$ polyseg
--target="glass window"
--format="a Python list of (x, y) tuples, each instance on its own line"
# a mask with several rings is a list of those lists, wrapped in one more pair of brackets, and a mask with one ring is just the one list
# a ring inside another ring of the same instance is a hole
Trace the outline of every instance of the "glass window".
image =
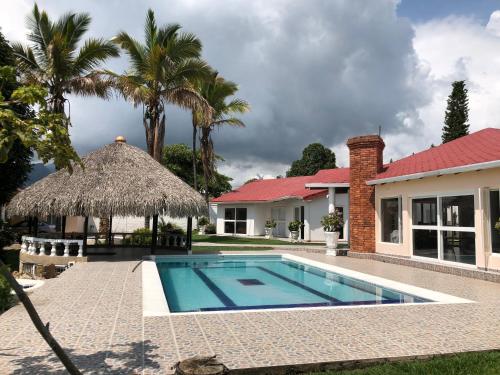
[(237, 208), (236, 211), (236, 220), (247, 220), (247, 208)]
[(500, 220), (500, 199), (499, 195), (500, 195), (498, 190), (494, 191), (490, 191), (490, 214), (491, 232), (491, 236), (492, 252), (500, 253), (500, 230), (497, 230), (495, 227), (497, 221)]
[(233, 234), (235, 231), (235, 223), (232, 221), (226, 221), (224, 225), (224, 233), (226, 233)]
[(241, 234), (246, 234), (246, 221), (237, 221), (236, 224), (236, 233)]
[(225, 208), (225, 220), (234, 220), (235, 218), (235, 208)]
[(412, 204), (412, 213), (413, 225), (437, 225), (437, 198), (419, 198), (417, 199), (413, 199)]
[(437, 230), (433, 230), (413, 229), (413, 254), (417, 256), (433, 258), (438, 259), (438, 247)]
[(447, 231), (442, 231), (443, 245), (443, 260), (464, 263), (471, 264), (475, 264), (475, 233), (471, 232)]
[(382, 241), (385, 242), (396, 243), (400, 243), (400, 209), (399, 198), (389, 198), (381, 200), (381, 213)]
[(474, 227), (474, 195), (465, 195), (463, 196), (452, 196), (442, 197), (442, 225), (445, 226)]

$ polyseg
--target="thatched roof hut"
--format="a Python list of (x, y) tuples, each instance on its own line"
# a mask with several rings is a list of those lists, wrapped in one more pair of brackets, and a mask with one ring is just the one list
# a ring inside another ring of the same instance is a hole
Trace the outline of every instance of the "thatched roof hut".
[(174, 217), (186, 217), (206, 215), (208, 206), (201, 195), (142, 150), (126, 143), (123, 137), (119, 137), (114, 143), (92, 152), (82, 159), (84, 167), (75, 166), (72, 175), (65, 168), (53, 173), (18, 193), (7, 206), (7, 215), (31, 216), (44, 217), (49, 215), (60, 216), (90, 216), (97, 217), (122, 216), (149, 216), (165, 214)]

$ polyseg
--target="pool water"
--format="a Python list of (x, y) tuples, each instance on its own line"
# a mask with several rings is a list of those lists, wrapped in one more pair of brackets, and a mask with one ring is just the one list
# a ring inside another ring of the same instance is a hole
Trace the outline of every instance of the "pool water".
[(173, 259), (158, 258), (156, 262), (165, 295), (171, 312), (214, 311), (329, 306), (387, 304), (430, 302), (425, 299), (375, 285), (367, 282), (286, 259), (280, 256), (225, 256), (185, 257), (177, 257)]

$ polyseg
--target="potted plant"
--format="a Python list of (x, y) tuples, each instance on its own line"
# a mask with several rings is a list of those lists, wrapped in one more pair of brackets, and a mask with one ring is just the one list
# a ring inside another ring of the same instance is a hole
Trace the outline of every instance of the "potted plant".
[(198, 219), (198, 234), (200, 235), (204, 235), (205, 233), (206, 227), (210, 222), (207, 217), (203, 216)]
[(265, 238), (268, 239), (272, 238), (273, 234), (273, 230), (277, 225), (277, 224), (274, 219), (267, 219), (265, 225)]
[(297, 220), (294, 220), (289, 223), (288, 228), (289, 229), (292, 242), (297, 242), (299, 237), (299, 231), (302, 224), (301, 222)]
[(341, 229), (343, 225), (343, 218), (341, 214), (337, 211), (324, 215), (321, 221), (321, 225), (322, 225), (325, 233), (325, 237), (327, 250), (327, 255), (336, 255), (336, 250), (338, 245), (338, 241)]

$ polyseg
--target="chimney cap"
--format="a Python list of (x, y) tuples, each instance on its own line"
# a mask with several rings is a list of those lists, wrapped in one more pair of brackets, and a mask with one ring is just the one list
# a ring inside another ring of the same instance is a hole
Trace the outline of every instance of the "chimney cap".
[(118, 136), (116, 137), (114, 142), (117, 143), (126, 143), (126, 139), (125, 137), (120, 135), (121, 136)]
[(361, 135), (363, 136), (358, 136), (347, 139), (347, 145), (350, 149), (355, 148), (368, 148), (379, 147), (384, 148), (385, 144), (382, 138), (378, 135)]

